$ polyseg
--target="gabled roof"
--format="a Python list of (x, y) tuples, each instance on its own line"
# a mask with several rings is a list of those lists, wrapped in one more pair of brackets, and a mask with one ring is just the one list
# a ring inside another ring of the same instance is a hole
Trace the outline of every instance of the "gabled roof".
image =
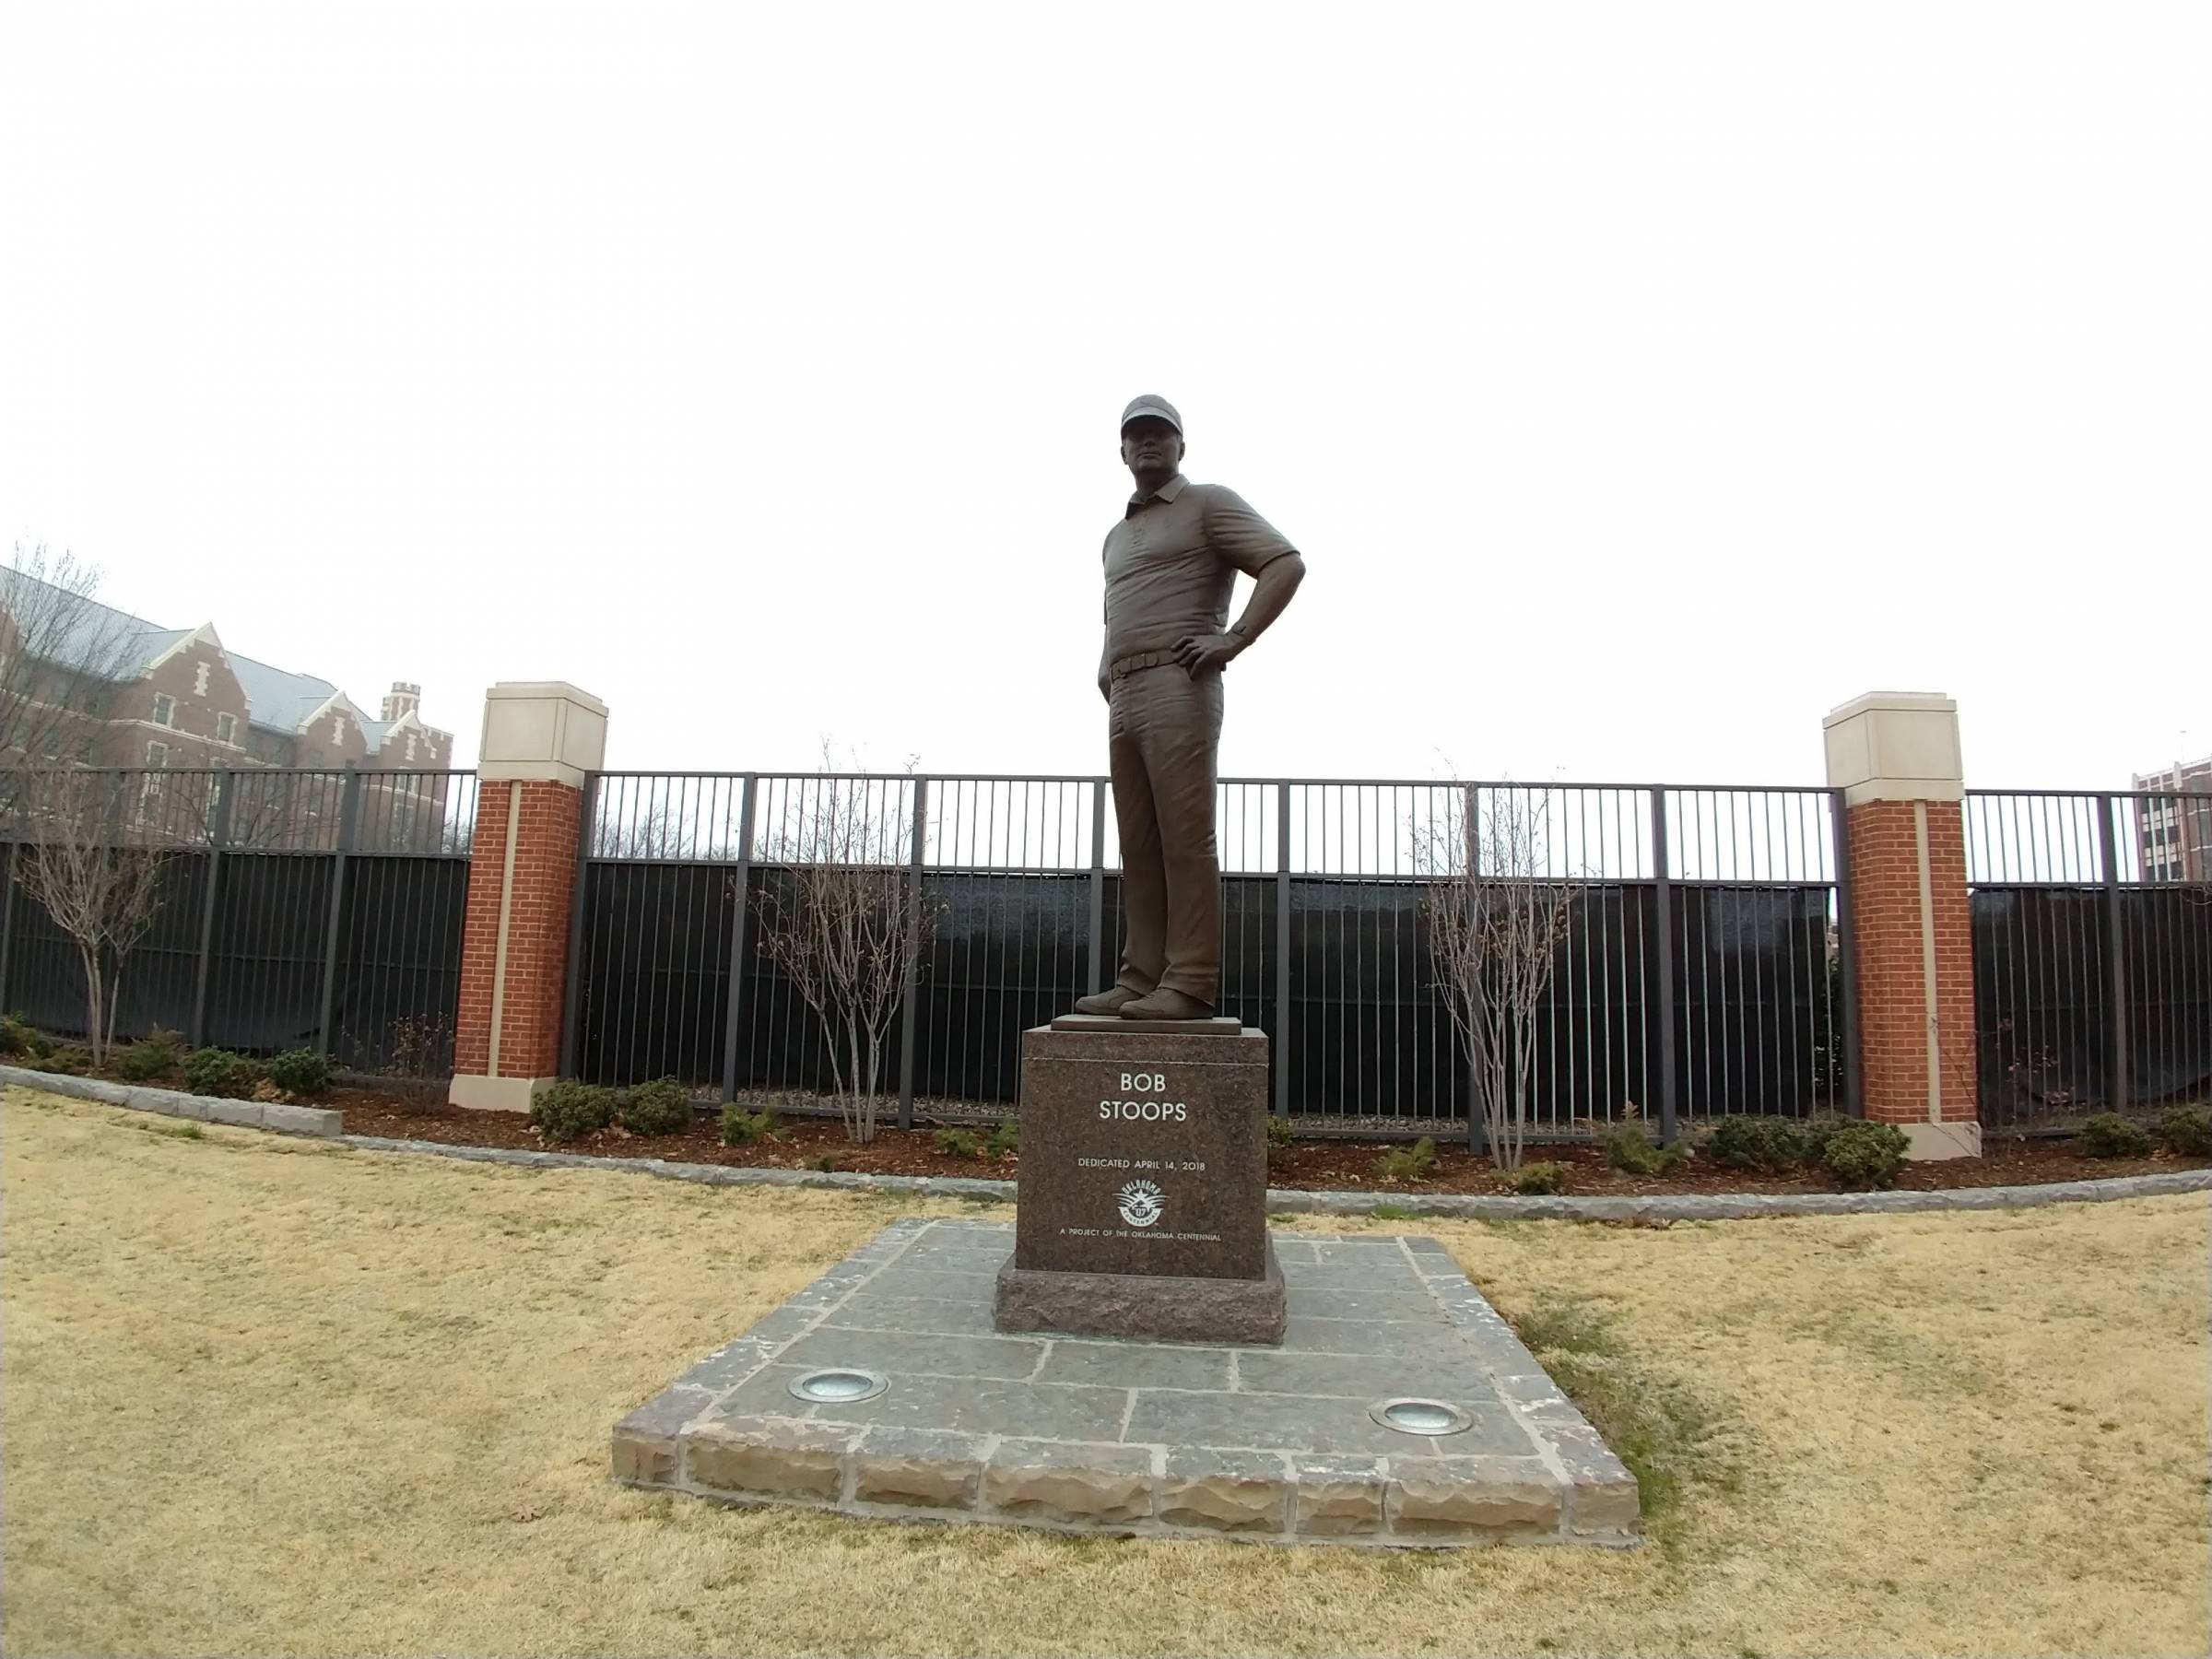
[(378, 750), (390, 724), (367, 719), (340, 689), (319, 677), (290, 673), (227, 649), (208, 623), (188, 629), (163, 629), (134, 615), (71, 594), (12, 568), (0, 566), (0, 607), (15, 608), (18, 593), (29, 606), (60, 603), (63, 631), (53, 660), (77, 671), (95, 668), (122, 684), (139, 678), (185, 642), (201, 636), (218, 648), (235, 673), (246, 698), (250, 725), (294, 735), (313, 716), (335, 700), (360, 724), (371, 753)]
[(0, 606), (18, 614), (49, 606), (60, 630), (49, 660), (80, 673), (90, 672), (119, 682), (135, 678), (195, 630), (165, 629), (134, 615), (69, 593), (10, 567), (0, 567)]
[(347, 712), (355, 712), (349, 700), (333, 685), (318, 677), (292, 674), (247, 658), (233, 656), (229, 659), (248, 699), (251, 724), (292, 734), (303, 729), (310, 721), (334, 701), (344, 702)]

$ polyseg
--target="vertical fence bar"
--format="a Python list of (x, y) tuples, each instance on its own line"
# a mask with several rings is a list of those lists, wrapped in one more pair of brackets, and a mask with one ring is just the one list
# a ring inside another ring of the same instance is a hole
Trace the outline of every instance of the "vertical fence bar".
[(17, 862), (21, 850), (21, 843), (11, 839), (6, 846), (5, 859), (0, 862), (0, 1009), (7, 1006), (7, 989), (14, 928)]
[(1102, 993), (1108, 984), (1105, 978), (1106, 947), (1104, 936), (1104, 891), (1105, 877), (1104, 846), (1108, 782), (1100, 778), (1092, 786), (1091, 880), (1089, 897), (1089, 993), (1095, 994)]
[(1652, 835), (1657, 936), (1659, 1054), (1659, 1099), (1662, 1144), (1672, 1145), (1677, 1137), (1677, 1101), (1673, 917), (1665, 787), (1654, 785), (1652, 791)]
[(196, 1049), (206, 1044), (206, 1018), (212, 964), (212, 941), (231, 816), (233, 772), (226, 770), (218, 774), (209, 824), (206, 883), (199, 930), (192, 1014), (189, 1030), (190, 1047)]
[(735, 1100), (737, 1088), (747, 962), (750, 888), (759, 774), (745, 773), (742, 785), (738, 860), (735, 873), (735, 900), (731, 924), (729, 981), (726, 994), (722, 1096), (724, 1104)]
[[(1480, 785), (1469, 783), (1461, 785), (1463, 816), (1461, 853), (1469, 881), (1480, 876)], [(1468, 1069), (1467, 1144), (1470, 1153), (1479, 1155), (1490, 1150), (1485, 1081), (1470, 1059)], [(1462, 902), (1463, 895), (1453, 894), (1453, 903)], [(1463, 898), (1472, 900), (1473, 895), (1465, 893)], [(1462, 1046), (1455, 1041), (1453, 1046), (1455, 1052)]]
[[(559, 1074), (566, 1078), (577, 1076), (581, 1034), (581, 994), (585, 968), (582, 947), (591, 857), (594, 850), (596, 823), (601, 788), (601, 774), (595, 771), (585, 774), (581, 804), (568, 943)], [(521, 785), (509, 783), (510, 790)]]
[(899, 1124), (901, 1129), (912, 1128), (914, 1061), (916, 1045), (915, 1019), (918, 998), (920, 912), (927, 818), (928, 779), (917, 776), (914, 781), (914, 798), (905, 924), (907, 932), (906, 963), (900, 1025), (901, 1043)]
[(1848, 838), (1848, 811), (1842, 789), (1830, 791), (1836, 879), (1838, 938), (1837, 973), (1839, 1010), (1831, 1011), (1831, 1020), (1840, 1014), (1846, 1113), (1853, 1117), (1864, 1117), (1857, 976), (1856, 972), (1853, 880)]
[(2110, 1073), (2108, 1108), (2114, 1112), (2125, 1112), (2129, 1101), (2128, 1052), (2128, 993), (2124, 945), (2124, 928), (2114, 815), (2118, 804), (2110, 793), (2096, 796), (2107, 936), (2107, 1008)]
[(348, 762), (344, 778), (337, 848), (334, 865), (314, 1051), (323, 1056), (329, 1053), (338, 956), (349, 857), (358, 841), (361, 777), (357, 764)]
[(1287, 1117), (1289, 1110), (1289, 1054), (1294, 1022), (1291, 995), (1291, 904), (1292, 899), (1290, 782), (1286, 780), (1277, 782), (1277, 867), (1276, 892), (1276, 1006), (1274, 1041), (1273, 1113)]

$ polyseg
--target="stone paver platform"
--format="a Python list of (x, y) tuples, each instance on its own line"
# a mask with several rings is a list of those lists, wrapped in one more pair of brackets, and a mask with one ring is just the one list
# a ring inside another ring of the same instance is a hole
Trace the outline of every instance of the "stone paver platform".
[[(628, 1484), (735, 1501), (794, 1504), (877, 1517), (982, 1522), (1141, 1535), (1240, 1535), (1277, 1541), (1437, 1547), (1492, 1541), (1632, 1544), (1638, 1535), (1636, 1483), (1435, 1240), (1423, 1237), (1273, 1235), (1288, 1290), (1288, 1331), (1279, 1348), (999, 1335), (991, 1324), (994, 1279), (1013, 1248), (1012, 1228), (976, 1220), (906, 1218), (893, 1225), (614, 1427), (613, 1475)], [(1445, 1403), (1464, 1420), (1455, 1432), (1434, 1438), (1381, 1426), (1371, 1409), (1406, 1396)], [(854, 1403), (811, 1403), (791, 1392), (799, 1379), (826, 1369), (875, 1373), (882, 1390)]]

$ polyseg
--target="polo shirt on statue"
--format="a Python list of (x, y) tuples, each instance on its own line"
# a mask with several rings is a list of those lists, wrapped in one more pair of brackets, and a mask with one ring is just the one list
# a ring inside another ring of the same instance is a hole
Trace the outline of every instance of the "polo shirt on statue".
[(1225, 632), (1237, 572), (1255, 576), (1270, 561), (1297, 549), (1230, 488), (1191, 483), (1180, 473), (1150, 495), (1132, 495), (1123, 520), (1108, 533), (1104, 544), (1106, 663), (1139, 653), (1172, 650), (1184, 637)]

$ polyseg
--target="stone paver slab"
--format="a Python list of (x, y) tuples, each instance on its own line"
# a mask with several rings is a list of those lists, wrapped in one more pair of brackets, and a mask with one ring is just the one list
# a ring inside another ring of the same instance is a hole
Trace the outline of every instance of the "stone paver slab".
[(995, 1335), (989, 1300), (959, 1300), (875, 1294), (871, 1288), (855, 1293), (823, 1319), (821, 1328), (859, 1328), (966, 1335)]
[(995, 1269), (989, 1273), (965, 1273), (897, 1265), (882, 1269), (867, 1282), (867, 1293), (877, 1296), (992, 1302), (995, 1287)]
[[(1192, 1444), (1211, 1449), (1258, 1449), (1346, 1453), (1405, 1453), (1410, 1439), (1424, 1448), (1432, 1442), (1376, 1425), (1367, 1414), (1371, 1401), (1265, 1394), (1226, 1395), (1146, 1390), (1137, 1392), (1124, 1439), (1130, 1442)], [(1470, 1406), (1471, 1427), (1451, 1437), (1456, 1447), (1470, 1453), (1528, 1453), (1535, 1450), (1527, 1432), (1502, 1406)]]
[[(1435, 1351), (1420, 1359), (1394, 1354), (1356, 1356), (1247, 1353), (1239, 1356), (1239, 1385), (1243, 1392), (1351, 1398), (1367, 1405), (1374, 1403), (1378, 1385), (1391, 1391), (1383, 1397), (1418, 1396), (1436, 1398), (1465, 1406), (1494, 1404), (1500, 1397), (1464, 1344), (1459, 1354), (1447, 1357)], [(1387, 1361), (1387, 1369), (1377, 1366), (1378, 1358)]]
[(779, 1357), (779, 1363), (809, 1368), (862, 1366), (896, 1378), (929, 1376), (961, 1378), (1022, 1379), (1031, 1376), (1046, 1358), (1047, 1343), (1036, 1338), (886, 1331), (864, 1333), (842, 1327), (821, 1327), (790, 1345)]
[(1129, 1391), (989, 1379), (912, 1377), (897, 1379), (888, 1391), (872, 1400), (816, 1407), (815, 1416), (824, 1420), (950, 1430), (966, 1433), (997, 1433), (1020, 1437), (1102, 1441), (1115, 1440), (1127, 1407)]
[(1226, 1350), (1157, 1344), (1148, 1345), (1058, 1339), (1036, 1379), (1040, 1382), (1074, 1383), (1125, 1389), (1147, 1387), (1228, 1392), (1231, 1379), (1231, 1359)]

